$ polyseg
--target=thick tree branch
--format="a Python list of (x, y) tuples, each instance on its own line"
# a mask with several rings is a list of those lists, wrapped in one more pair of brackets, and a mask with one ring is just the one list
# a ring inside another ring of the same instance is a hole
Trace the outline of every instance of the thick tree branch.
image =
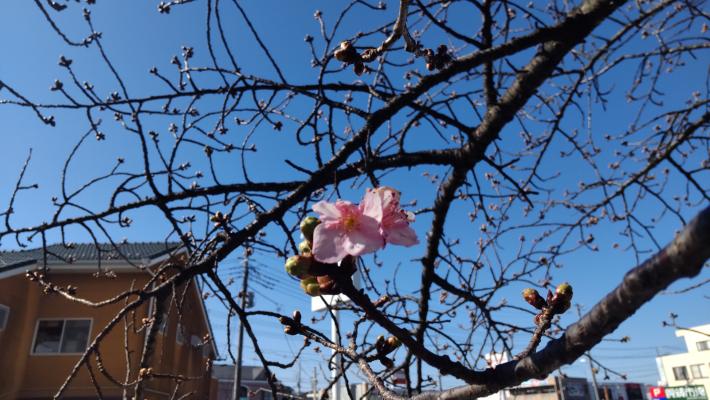
[(485, 384), (463, 386), (441, 392), (427, 393), (413, 397), (417, 400), (440, 399), (467, 399), (485, 396), (506, 387), (511, 387), (529, 379), (541, 379), (562, 365), (571, 363), (595, 346), (607, 335), (611, 333), (624, 321), (630, 317), (643, 305), (678, 279), (694, 277), (699, 274), (704, 264), (710, 257), (710, 207), (707, 207), (688, 224), (668, 246), (648, 260), (628, 272), (620, 284), (600, 301), (576, 323), (566, 329), (562, 337), (552, 340), (541, 350), (518, 361), (509, 362), (483, 372), (486, 377)]

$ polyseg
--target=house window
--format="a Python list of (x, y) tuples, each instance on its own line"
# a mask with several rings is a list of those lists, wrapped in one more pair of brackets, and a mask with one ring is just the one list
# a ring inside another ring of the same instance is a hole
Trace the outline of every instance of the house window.
[(91, 327), (91, 319), (68, 319), (66, 320), (39, 320), (37, 326), (32, 349), (32, 354), (70, 354), (83, 353), (87, 346)]
[(4, 330), (6, 328), (8, 320), (10, 308), (8, 307), (0, 304), (0, 331)]
[(202, 346), (202, 340), (196, 335), (192, 335), (190, 338), (190, 343), (192, 347), (198, 348)]
[(695, 364), (697, 365), (692, 365), (690, 366), (691, 374), (693, 378), (703, 378), (707, 377), (703, 375), (703, 365), (701, 364)]
[(158, 328), (158, 333), (162, 334), (160, 335), (165, 335), (167, 330), (168, 322), (168, 318), (169, 318), (168, 314), (163, 314), (161, 321)]
[(184, 344), (185, 342), (185, 336), (183, 331), (184, 329), (182, 325), (183, 324), (178, 323), (177, 325), (176, 334), (176, 343), (180, 345)]
[(696, 346), (698, 351), (702, 351), (709, 350), (710, 348), (710, 341), (706, 341), (701, 341), (696, 343)]
[(676, 381), (677, 380), (688, 380), (688, 372), (686, 367), (684, 366), (680, 366), (682, 367), (673, 367), (673, 373)]

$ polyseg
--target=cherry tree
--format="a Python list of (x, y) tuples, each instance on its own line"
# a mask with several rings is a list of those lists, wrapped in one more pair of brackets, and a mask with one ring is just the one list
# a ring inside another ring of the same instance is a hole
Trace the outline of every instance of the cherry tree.
[[(182, 10), (199, 11), (203, 46), (186, 44), (172, 60), (160, 60), (140, 78), (154, 82), (147, 94), (121, 69), (136, 60), (115, 58), (92, 14), (100, 4), (52, 0), (34, 0), (40, 18), (32, 24), (47, 24), (71, 53), (87, 54), (111, 84), (94, 85), (79, 60), (58, 54), (57, 78), (45, 99), (25, 94), (24, 83), (0, 80), (0, 106), (36, 116), (49, 129), (61, 131), (66, 117), (79, 122), (83, 133), (59, 132), (76, 143), (65, 162), (58, 185), (52, 213), (36, 223), (16, 223), (23, 202), (38, 189), (24, 174), (34, 163), (29, 156), (3, 211), (2, 244), (26, 247), (33, 241), (70, 243), (73, 234), (117, 245), (142, 221), (161, 221), (161, 241), (178, 242), (187, 255), (185, 264), (158, 285), (135, 289), (117, 319), (151, 299), (171, 296), (175, 286), (199, 277), (207, 294), (237, 317), (274, 385), (282, 369), (293, 368), (302, 352), (316, 345), (339, 354), (339, 377), (359, 370), (385, 399), (476, 398), (547, 374), (585, 354), (672, 282), (700, 275), (710, 254), (708, 87), (706, 58), (708, 13), (702, 0), (582, 0), (578, 1), (454, 0), (347, 1), (296, 25), (314, 24), (319, 35), (305, 35), (304, 47), (311, 56), (293, 60), (263, 35), (270, 28), (253, 22), (253, 6), (237, 0), (179, 0), (159, 2), (151, 17), (164, 24)], [(345, 294), (351, 302), (334, 306), (352, 316), (354, 323), (339, 326), (339, 340), (333, 341), (294, 309), (294, 314), (244, 308), (238, 290), (222, 271), (221, 261), (237, 255), (266, 257), (286, 268), (282, 274), (306, 296)], [(635, 260), (622, 280), (571, 326), (559, 322), (585, 283), (558, 278), (570, 256), (607, 251), (624, 252)], [(276, 362), (249, 325), (256, 318), (267, 318), (286, 335), (304, 338), (303, 349), (288, 363)], [(111, 167), (79, 182), (71, 173), (87, 147), (99, 150)], [(241, 54), (229, 24), (237, 24), (250, 34), (257, 53)], [(81, 302), (81, 292), (51, 285), (51, 276), (32, 275), (39, 285), (52, 286), (54, 295)], [(461, 386), (443, 390), (431, 382), (427, 369), (457, 378)], [(486, 353), (510, 353), (512, 359), (491, 369), (485, 362)], [(406, 376), (405, 391), (395, 392), (388, 383), (399, 370)], [(100, 146), (117, 135), (130, 137), (125, 147)], [(678, 82), (695, 82), (693, 93), (673, 92)], [(146, 321), (148, 336), (157, 334), (160, 315)], [(128, 380), (139, 394), (143, 378), (136, 369)], [(672, 241), (657, 225), (661, 223), (679, 230)], [(97, 348), (90, 347), (74, 368), (81, 369)], [(359, 270), (365, 285), (357, 289), (351, 278)], [(309, 64), (310, 73), (294, 73), (295, 65)], [(471, 333), (462, 339), (446, 329), (463, 329)], [(396, 283), (414, 274), (415, 287)], [(695, 279), (686, 289), (701, 287), (709, 280)], [(140, 155), (127, 163), (124, 152)]]

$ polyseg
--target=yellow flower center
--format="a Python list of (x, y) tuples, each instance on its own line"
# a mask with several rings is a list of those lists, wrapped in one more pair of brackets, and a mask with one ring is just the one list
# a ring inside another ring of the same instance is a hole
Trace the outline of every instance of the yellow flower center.
[(350, 214), (351, 215), (348, 215), (344, 218), (343, 223), (344, 229), (348, 232), (352, 231), (353, 230), (357, 227), (358, 223), (357, 219), (354, 215)]

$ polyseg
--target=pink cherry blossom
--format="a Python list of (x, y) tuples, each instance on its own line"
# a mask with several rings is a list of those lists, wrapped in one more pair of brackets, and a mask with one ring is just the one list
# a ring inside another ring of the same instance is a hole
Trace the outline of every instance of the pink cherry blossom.
[(409, 225), (414, 219), (414, 215), (401, 209), (400, 204), (400, 193), (396, 190), (389, 187), (383, 186), (376, 189), (368, 189), (360, 205), (363, 214), (371, 217), (379, 222), (380, 232), (387, 243), (406, 246), (411, 246), (419, 243), (416, 233)]
[(321, 201), (313, 205), (313, 210), (320, 214), (321, 223), (315, 228), (313, 240), (313, 254), (316, 260), (326, 263), (336, 263), (348, 255), (357, 256), (375, 251), (385, 246), (378, 221), (371, 216), (364, 214), (359, 206), (347, 201), (338, 200), (334, 203)]

